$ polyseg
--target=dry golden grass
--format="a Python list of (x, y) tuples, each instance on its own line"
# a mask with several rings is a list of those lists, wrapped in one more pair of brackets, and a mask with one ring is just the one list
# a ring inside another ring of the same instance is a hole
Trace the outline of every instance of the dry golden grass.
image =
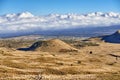
[[(119, 80), (120, 78), (120, 59), (116, 60), (116, 58), (112, 56), (111, 56), (107, 54), (116, 53), (118, 56), (120, 53), (120, 44), (114, 44), (101, 42), (97, 42), (101, 45), (97, 46), (90, 46), (80, 47), (79, 52), (58, 52), (50, 51), (52, 52), (45, 51), (43, 52), (39, 50), (35, 51), (21, 51), (15, 50), (15, 47), (17, 48), (20, 47), (31, 45), (32, 41), (25, 42), (28, 44), (18, 45), (20, 44), (17, 45), (15, 41), (15, 43), (12, 47), (13, 48), (9, 48), (5, 46), (1, 46), (0, 49), (0, 80), (38, 80), (36, 79), (40, 77), (39, 75), (42, 75), (42, 79), (40, 80)], [(4, 40), (0, 43), (4, 44)], [(90, 54), (90, 51), (92, 51), (92, 54)], [(15, 46), (14, 45), (16, 44), (17, 46), (18, 47)], [(7, 42), (10, 44), (12, 43)], [(96, 40), (95, 43), (97, 43)]]

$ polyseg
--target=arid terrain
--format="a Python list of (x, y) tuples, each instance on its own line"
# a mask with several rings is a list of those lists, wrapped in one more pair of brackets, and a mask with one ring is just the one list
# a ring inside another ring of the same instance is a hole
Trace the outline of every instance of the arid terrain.
[[(98, 38), (92, 38), (85, 40), (78, 40), (80, 39), (74, 40), (76, 39), (70, 40), (62, 40), (58, 39), (46, 40), (33, 40), (27, 39), (29, 40), (19, 39), (14, 38), (16, 39), (1, 39), (0, 42), (0, 80), (120, 80), (120, 44), (110, 43), (105, 42), (101, 40)], [(24, 49), (26, 50), (16, 50), (20, 48)], [(39, 42), (39, 44), (34, 44), (35, 42)], [(32, 48), (30, 46), (33, 44)]]

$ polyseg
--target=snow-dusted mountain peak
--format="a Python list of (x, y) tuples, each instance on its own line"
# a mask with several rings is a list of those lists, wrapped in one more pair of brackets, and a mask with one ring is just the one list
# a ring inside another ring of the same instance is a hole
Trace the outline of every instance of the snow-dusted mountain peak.
[(34, 17), (34, 15), (29, 12), (22, 12), (24, 13), (19, 13), (16, 15), (20, 18), (25, 18)]
[(12, 13), (14, 14), (7, 14), (2, 17), (11, 18), (12, 18), (16, 16), (16, 14)]
[(17, 18), (31, 18), (35, 16), (29, 12), (23, 12), (21, 13), (15, 13), (17, 14), (14, 13), (10, 14), (6, 14), (2, 16), (0, 16), (0, 17), (7, 18), (12, 18), (10, 19)]
[(120, 13), (110, 12), (108, 13), (96, 12), (85, 14), (53, 14), (41, 16), (35, 16), (29, 12), (22, 12), (24, 13), (11, 14), (7, 14), (3, 16), (0, 16), (0, 33), (6, 33), (6, 31), (9, 32), (16, 32), (23, 31), (27, 32), (31, 31), (35, 32), (37, 30), (48, 30), (65, 29), (75, 28), (92, 27), (103, 27), (107, 26), (120, 25)]

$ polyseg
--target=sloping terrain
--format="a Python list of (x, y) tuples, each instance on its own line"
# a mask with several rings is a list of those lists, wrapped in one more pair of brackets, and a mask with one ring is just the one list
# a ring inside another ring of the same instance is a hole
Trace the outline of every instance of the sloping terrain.
[[(120, 44), (115, 44), (109, 43), (99, 42), (99, 46), (89, 46), (81, 47), (79, 52), (68, 52), (63, 54), (56, 52), (43, 52), (45, 47), (45, 51), (53, 46), (51, 45), (53, 43), (60, 43), (59, 46), (57, 49), (53, 49), (54, 50), (60, 49), (62, 47), (63, 44), (60, 40), (56, 39), (55, 39), (53, 40), (44, 41), (47, 43), (51, 43), (48, 48), (43, 45), (42, 46), (41, 50), (38, 48), (34, 51), (21, 51), (9, 48), (4, 47), (0, 47), (0, 80), (39, 80), (36, 78), (40, 78), (42, 75), (42, 80), (85, 80), (119, 80), (120, 78), (120, 58), (116, 59), (116, 57), (114, 56), (108, 55), (111, 54), (120, 56)], [(66, 44), (64, 44), (66, 48), (71, 47), (65, 43)], [(57, 45), (56, 44), (53, 44), (56, 46), (57, 48)], [(60, 44), (61, 44), (62, 44), (61, 47)], [(43, 48), (43, 51), (40, 51), (42, 50)]]
[(111, 35), (105, 36), (101, 39), (104, 40), (105, 42), (116, 43), (120, 43), (120, 30), (117, 31), (113, 34)]
[(50, 52), (77, 52), (78, 50), (77, 49), (62, 41), (58, 39), (51, 39), (53, 40), (40, 41), (36, 42), (31, 46), (27, 48), (19, 48), (18, 50), (28, 51), (41, 50), (39, 51)]

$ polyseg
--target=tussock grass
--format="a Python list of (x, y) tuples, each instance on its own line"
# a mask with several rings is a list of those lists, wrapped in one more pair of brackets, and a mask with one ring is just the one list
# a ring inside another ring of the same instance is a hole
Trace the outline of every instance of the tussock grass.
[(0, 40), (0, 47), (11, 48), (18, 48), (22, 46), (30, 46), (30, 44), (31, 44), (35, 41), (31, 40), (27, 40), (29, 41), (23, 40), (13, 40), (15, 39), (11, 40), (7, 39), (9, 40)]
[(94, 58), (96, 57), (92, 58), (89, 58), (89, 62), (100, 62), (102, 61), (98, 58)]
[[(112, 56), (107, 56), (108, 53), (119, 51), (119, 47), (120, 45), (100, 43), (100, 45), (99, 46), (95, 45), (97, 44), (97, 42), (87, 43), (87, 41), (83, 42), (79, 41), (69, 41), (68, 43), (75, 45), (83, 44), (82, 45), (82, 46), (87, 46), (83, 48), (79, 47), (81, 46), (77, 46), (82, 49), (79, 50), (79, 52), (69, 52), (71, 53), (63, 52), (65, 53), (53, 52), (35, 51), (27, 51), (29, 52), (23, 51), (14, 51), (9, 48), (13, 48), (22, 47), (26, 47), (32, 44), (32, 41), (19, 41), (12, 40), (14, 41), (6, 41), (8, 40), (1, 42), (0, 55), (0, 78), (4, 78), (4, 80), (31, 80), (29, 79), (31, 76), (35, 76), (40, 74), (44, 75), (45, 79), (48, 80), (119, 80), (120, 78), (120, 71), (119, 66), (120, 68), (119, 59), (116, 64), (111, 62), (115, 62), (115, 58), (110, 57)], [(94, 52), (94, 54), (88, 54), (89, 50), (90, 51)], [(44, 47), (46, 51), (47, 44), (45, 47)], [(12, 75), (15, 75), (15, 78), (12, 77)], [(54, 47), (54, 45), (51, 45), (51, 47)], [(23, 77), (26, 75), (28, 77)], [(87, 77), (85, 76), (88, 75)]]
[(60, 59), (53, 57), (42, 57), (44, 56), (38, 58), (32, 59), (32, 60), (36, 62), (36, 61), (39, 62), (46, 63), (44, 62), (50, 63), (48, 62), (53, 62), (53, 63), (58, 60)]
[(68, 68), (64, 68), (59, 70), (62, 71), (66, 74), (76, 75), (77, 74), (95, 74), (96, 72), (85, 71), (81, 70), (77, 67), (70, 67)]
[(9, 67), (21, 69), (25, 69), (29, 67), (27, 64), (23, 63), (16, 63), (9, 60), (4, 60), (2, 64)]
[(49, 74), (58, 75), (63, 75), (67, 74), (63, 71), (56, 69), (46, 67), (43, 73), (45, 74)]
[(0, 50), (0, 54), (3, 56), (14, 56), (10, 53), (6, 52), (2, 50)]
[(93, 46), (99, 46), (99, 44), (91, 42), (80, 42), (80, 43), (73, 45), (76, 47), (80, 47)]
[(13, 76), (13, 74), (18, 74), (21, 75), (19, 74), (25, 75), (26, 73), (22, 71), (18, 71), (14, 69), (12, 69), (0, 68), (0, 77), (1, 77), (5, 76), (3, 77), (8, 76)]
[(98, 74), (97, 76), (97, 80), (120, 80), (120, 74)]

